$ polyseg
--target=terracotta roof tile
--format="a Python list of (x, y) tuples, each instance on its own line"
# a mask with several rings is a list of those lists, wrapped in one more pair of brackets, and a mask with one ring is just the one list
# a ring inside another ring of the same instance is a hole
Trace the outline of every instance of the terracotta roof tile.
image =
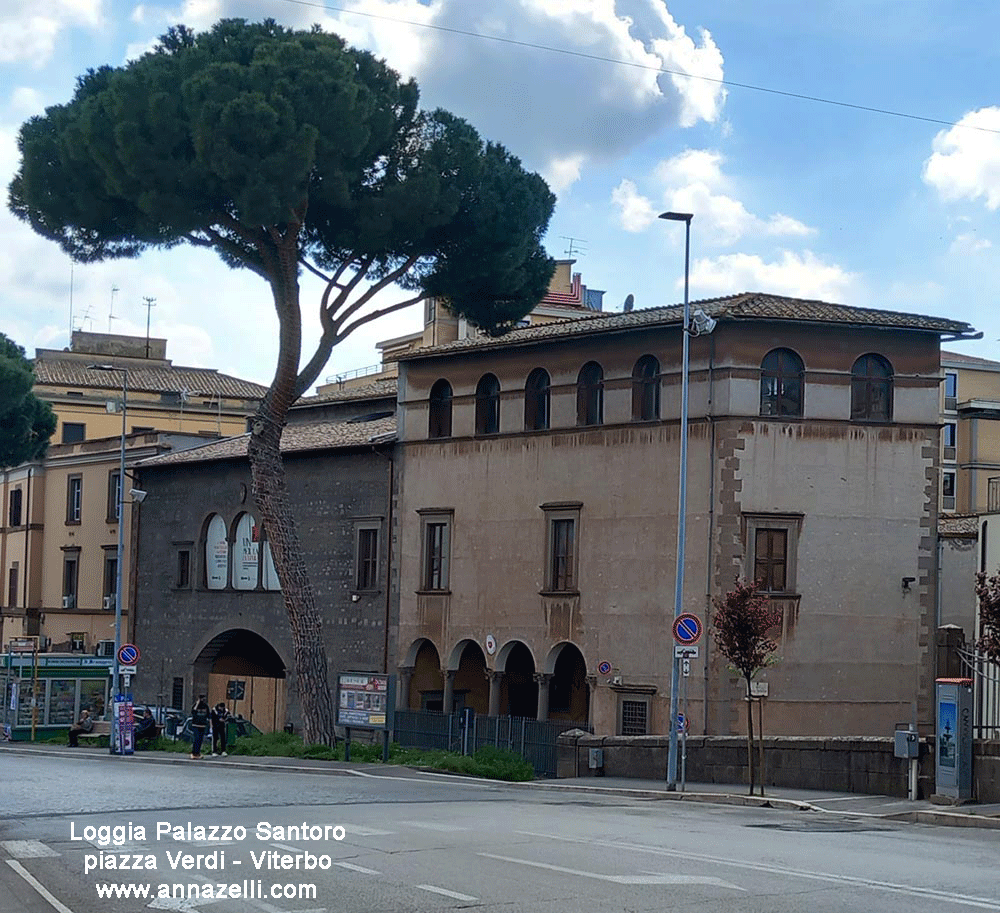
[[(126, 363), (129, 391), (158, 393), (186, 391), (193, 396), (220, 396), (226, 398), (260, 400), (267, 391), (268, 387), (208, 369), (168, 365), (140, 363)], [(106, 389), (120, 386), (120, 375), (88, 367), (95, 363), (121, 364), (103, 356), (55, 358), (44, 356), (33, 361), (36, 385), (54, 384), (83, 388)]]
[[(690, 302), (691, 309), (700, 308), (712, 317), (722, 320), (761, 319), (918, 330), (944, 334), (966, 334), (974, 329), (966, 323), (923, 315), (855, 307), (812, 300), (759, 293), (740, 294)], [(484, 350), (531, 344), (552, 340), (680, 323), (683, 317), (683, 305), (670, 306), (610, 314), (603, 313), (513, 330), (504, 336), (496, 338), (480, 336), (416, 350), (398, 356), (399, 362), (469, 350)]]
[(967, 355), (960, 353), (942, 350), (941, 355), (942, 363), (953, 363), (967, 365), (970, 367), (980, 366), (984, 368), (1000, 369), (1000, 361), (990, 360), (985, 358)]
[(342, 402), (395, 397), (397, 390), (397, 379), (393, 377), (374, 381), (364, 385), (350, 387), (311, 396), (304, 396), (297, 401), (296, 406), (311, 406), (327, 402)]
[[(374, 442), (390, 441), (395, 437), (396, 421), (394, 417), (367, 422), (322, 422), (286, 425), (282, 437), (282, 453), (288, 453), (347, 448), (368, 445)], [(245, 434), (212, 442), (203, 446), (154, 457), (137, 464), (142, 468), (246, 458), (249, 434)]]

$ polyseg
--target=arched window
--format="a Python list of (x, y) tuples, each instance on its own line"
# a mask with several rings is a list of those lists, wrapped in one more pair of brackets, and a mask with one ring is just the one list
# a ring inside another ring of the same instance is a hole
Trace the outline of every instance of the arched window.
[(589, 362), (584, 365), (579, 374), (577, 384), (577, 424), (582, 426), (603, 424), (603, 368), (596, 362)]
[(445, 438), (451, 436), (452, 422), (452, 387), (446, 379), (440, 379), (431, 387), (430, 399), (428, 437), (433, 438)]
[(644, 421), (654, 420), (660, 418), (660, 366), (658, 361), (653, 355), (643, 355), (635, 364), (632, 374), (632, 414), (633, 420)]
[(222, 517), (217, 514), (212, 514), (206, 526), (205, 541), (205, 577), (207, 589), (225, 589), (228, 583), (229, 567), (229, 546), (226, 525)]
[(500, 382), (494, 374), (486, 374), (479, 381), (476, 392), (476, 435), (488, 435), (500, 433)]
[(233, 540), (234, 544), (232, 567), (232, 587), (238, 590), (252, 590), (258, 587), (260, 543), (259, 528), (252, 514), (242, 513), (236, 522)]
[(525, 430), (547, 430), (550, 426), (550, 376), (543, 368), (537, 368), (529, 374), (525, 386)]
[(262, 586), (265, 590), (274, 591), (280, 591), (281, 588), (271, 552), (270, 544), (265, 529), (262, 536)]
[(761, 364), (760, 393), (760, 416), (784, 416), (799, 417), (803, 416), (804, 368), (802, 360), (794, 351), (784, 348), (773, 349), (766, 355)]
[(887, 422), (892, 418), (892, 367), (886, 359), (876, 354), (866, 354), (857, 359), (852, 369), (851, 396), (851, 419), (860, 421)]

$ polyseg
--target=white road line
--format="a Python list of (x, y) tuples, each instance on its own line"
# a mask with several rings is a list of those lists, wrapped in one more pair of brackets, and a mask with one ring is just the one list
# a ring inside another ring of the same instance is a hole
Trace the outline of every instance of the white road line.
[(347, 832), (347, 836), (376, 837), (394, 835), (395, 832), (349, 824), (344, 825)]
[(59, 853), (40, 841), (34, 840), (11, 840), (0, 842), (0, 846), (13, 858), (18, 859), (52, 857), (60, 856)]
[(794, 869), (787, 867), (710, 855), (698, 854), (653, 846), (568, 837), (557, 835), (517, 831), (522, 835), (585, 845), (618, 849), (691, 860), (715, 866), (724, 866), (803, 879), (864, 888), (915, 897), (930, 898), (943, 902), (1000, 912), (1000, 901), (990, 898), (934, 890), (913, 885), (905, 885), (831, 873)]
[(304, 849), (280, 843), (273, 842), (268, 845), (277, 848), (299, 854), (305, 853)]
[(402, 821), (401, 824), (437, 832), (463, 832), (468, 830), (468, 827), (461, 826), (442, 824), (432, 822), (414, 821)]
[(539, 868), (561, 873), (624, 885), (672, 885), (693, 884), (714, 886), (739, 891), (746, 891), (742, 887), (711, 876), (707, 877), (665, 874), (610, 875), (573, 869), (546, 863), (487, 853), (478, 853), (482, 857)]
[(10, 859), (6, 862), (17, 873), (45, 900), (59, 913), (72, 913), (74, 912), (56, 898), (16, 860)]
[(457, 900), (471, 902), (478, 901), (478, 898), (427, 884), (416, 885), (417, 888)]
[(346, 862), (335, 862), (334, 865), (352, 871), (364, 874), (375, 875), (380, 875), (381, 872), (361, 866)]

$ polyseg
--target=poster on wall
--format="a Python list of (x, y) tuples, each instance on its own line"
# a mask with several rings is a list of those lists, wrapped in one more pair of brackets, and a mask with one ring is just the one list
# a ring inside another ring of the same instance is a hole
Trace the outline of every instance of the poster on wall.
[(388, 729), (394, 700), (395, 676), (373, 673), (341, 673), (338, 678), (337, 725), (351, 728)]
[(228, 546), (225, 523), (220, 516), (216, 515), (211, 518), (206, 535), (206, 567), (207, 585), (209, 589), (223, 589), (227, 586), (228, 564)]
[(244, 590), (257, 588), (258, 576), (259, 531), (255, 520), (251, 514), (244, 513), (238, 521), (236, 531), (233, 571), (233, 588)]

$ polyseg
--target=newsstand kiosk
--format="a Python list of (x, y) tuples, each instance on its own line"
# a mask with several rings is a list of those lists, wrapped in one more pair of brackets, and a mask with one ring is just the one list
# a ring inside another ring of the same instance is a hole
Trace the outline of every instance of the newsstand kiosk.
[(969, 678), (937, 678), (936, 686), (936, 794), (957, 800), (972, 799), (973, 715), (973, 680)]

